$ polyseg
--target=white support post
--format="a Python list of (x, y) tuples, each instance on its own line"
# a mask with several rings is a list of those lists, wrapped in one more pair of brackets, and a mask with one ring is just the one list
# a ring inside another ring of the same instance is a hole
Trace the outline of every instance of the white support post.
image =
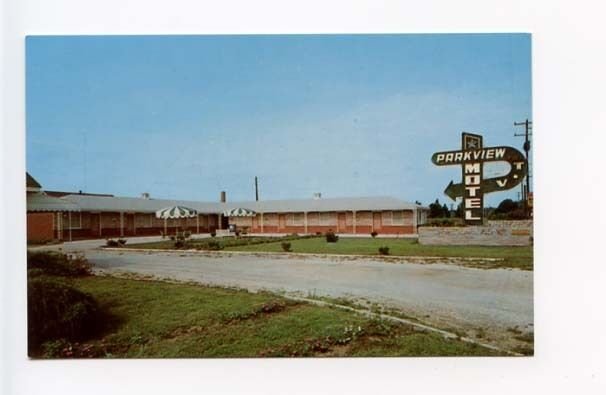
[(304, 220), (305, 232), (307, 235), (308, 231), (308, 217), (307, 212), (304, 212)]
[(69, 240), (72, 241), (72, 224), (71, 215), (71, 211), (68, 211), (68, 215), (69, 231)]
[(261, 211), (260, 219), (261, 223), (261, 233), (264, 233), (264, 215)]
[(417, 231), (418, 221), (418, 217), (417, 219), (418, 213), (418, 208), (414, 208), (412, 211), (412, 215), (413, 231), (414, 234), (418, 233)]
[(351, 212), (353, 213), (353, 222), (352, 220), (353, 228), (353, 233), (356, 234), (356, 227), (357, 221), (356, 223), (357, 219), (357, 215), (356, 211)]

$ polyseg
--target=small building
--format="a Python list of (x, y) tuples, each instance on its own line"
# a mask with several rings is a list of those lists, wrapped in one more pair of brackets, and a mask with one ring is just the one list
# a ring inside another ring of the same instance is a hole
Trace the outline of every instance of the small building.
[[(152, 235), (161, 235), (165, 228), (164, 220), (155, 217), (155, 212), (163, 208), (177, 205), (196, 209), (198, 217), (168, 220), (166, 226), (169, 234), (179, 230), (188, 230), (194, 233), (205, 233), (228, 228), (231, 224), (250, 233), (269, 234), (311, 234), (330, 231), (343, 234), (369, 234), (374, 231), (379, 234), (402, 235), (417, 234), (417, 226), (426, 223), (427, 208), (390, 197), (323, 198), (255, 201), (227, 203), (223, 192), (220, 202), (207, 202), (155, 199), (146, 194), (138, 198), (98, 194), (61, 192), (53, 191), (51, 195), (43, 191), (37, 182), (37, 189), (29, 192), (29, 174), (28, 181), (27, 209), (28, 213), (28, 241), (42, 241), (46, 238), (64, 240)], [(225, 217), (221, 214), (236, 207), (254, 211), (253, 217)]]

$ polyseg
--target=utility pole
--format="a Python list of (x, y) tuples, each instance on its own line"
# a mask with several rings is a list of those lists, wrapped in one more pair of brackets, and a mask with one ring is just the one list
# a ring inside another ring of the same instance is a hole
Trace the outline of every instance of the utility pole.
[(532, 126), (532, 122), (527, 119), (523, 122), (514, 122), (514, 126), (524, 126), (526, 131), (522, 134), (514, 134), (515, 137), (525, 137), (525, 141), (523, 147), (525, 153), (527, 165), (526, 166), (526, 185), (522, 184), (522, 198), (524, 202), (525, 213), (528, 218), (529, 214), (529, 210), (528, 199), (530, 191), (530, 171), (529, 152), (531, 148), (529, 136), (531, 136)]
[(259, 200), (258, 185), (258, 179), (256, 175), (255, 178), (255, 197), (257, 202)]

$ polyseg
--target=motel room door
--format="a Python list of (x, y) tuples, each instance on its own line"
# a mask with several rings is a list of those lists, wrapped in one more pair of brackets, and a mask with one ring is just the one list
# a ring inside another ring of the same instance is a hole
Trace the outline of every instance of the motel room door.
[(381, 229), (381, 213), (379, 212), (373, 212), (373, 231), (375, 231)]
[(101, 228), (100, 224), (101, 218), (101, 214), (99, 213), (91, 213), (90, 218), (90, 229), (91, 235), (101, 236)]
[(128, 235), (134, 235), (136, 234), (135, 229), (135, 214), (133, 213), (126, 213), (124, 214), (125, 220), (125, 234)]
[(338, 213), (338, 227), (337, 231), (339, 232), (343, 232), (346, 231), (346, 213)]

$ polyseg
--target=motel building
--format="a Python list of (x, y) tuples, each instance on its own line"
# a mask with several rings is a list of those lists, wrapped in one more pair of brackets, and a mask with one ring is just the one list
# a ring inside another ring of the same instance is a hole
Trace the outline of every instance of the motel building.
[[(207, 202), (155, 199), (144, 193), (138, 198), (76, 192), (47, 191), (30, 175), (26, 173), (27, 185), (27, 242), (44, 242), (52, 240), (72, 240), (117, 237), (162, 235), (166, 228), (166, 234), (173, 234), (178, 230), (187, 230), (195, 234), (215, 231), (219, 234), (227, 234), (231, 225), (250, 234), (312, 234), (332, 231), (339, 234), (368, 235), (373, 231), (381, 235), (416, 235), (418, 226), (426, 223), (428, 208), (390, 197), (322, 198), (319, 193), (308, 199), (249, 201), (245, 202), (227, 202), (225, 192), (221, 192), (219, 202)], [(197, 216), (192, 218), (170, 219), (166, 221), (155, 217), (156, 210), (175, 206), (183, 206), (197, 211)], [(222, 214), (234, 209), (245, 209), (253, 212), (251, 216), (226, 216)]]

